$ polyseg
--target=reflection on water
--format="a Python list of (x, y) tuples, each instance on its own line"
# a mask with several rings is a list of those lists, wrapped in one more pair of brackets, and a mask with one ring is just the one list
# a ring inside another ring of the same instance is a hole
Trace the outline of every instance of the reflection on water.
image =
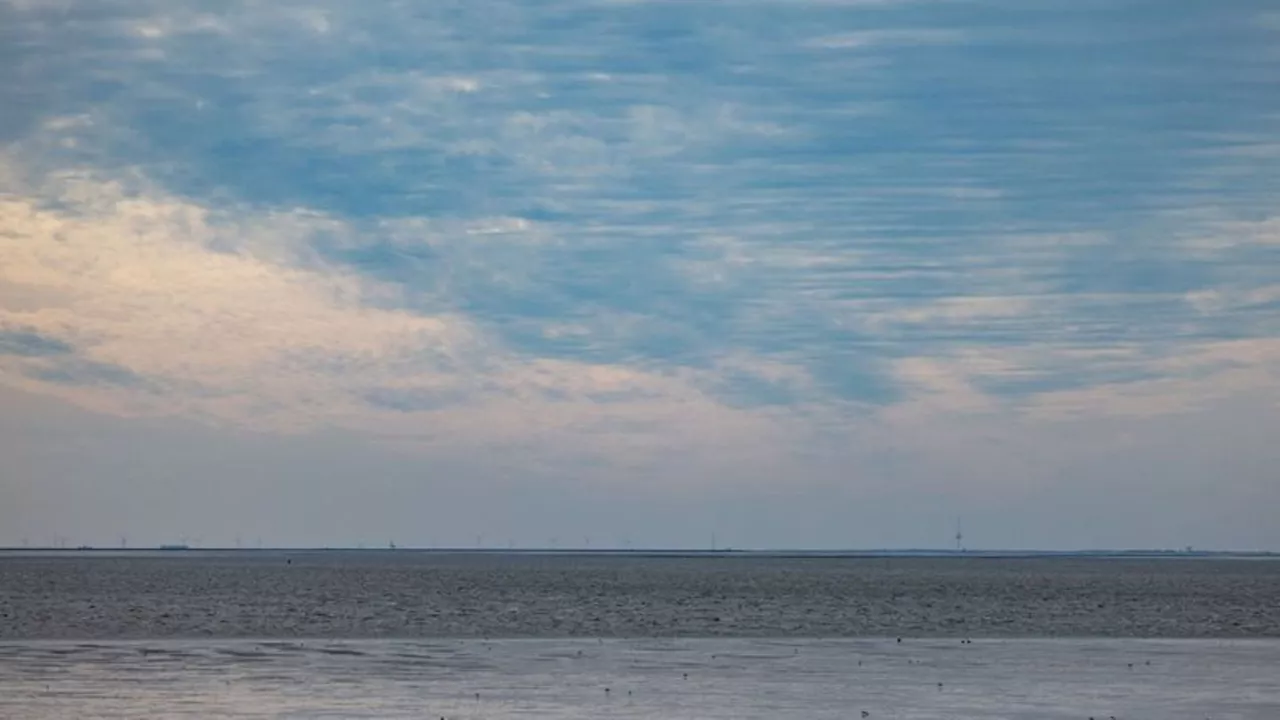
[(233, 717), (668, 718), (846, 718), (866, 711), (871, 718), (1205, 718), (1273, 720), (1280, 716), (1279, 641), (1004, 640), (963, 642), (959, 640), (605, 640), (333, 641), (121, 641), (89, 643), (37, 641), (0, 643), (0, 717), (47, 718)]

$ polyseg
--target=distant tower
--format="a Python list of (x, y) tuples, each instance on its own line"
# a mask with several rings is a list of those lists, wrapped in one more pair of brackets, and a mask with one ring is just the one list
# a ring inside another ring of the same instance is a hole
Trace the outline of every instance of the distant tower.
[(955, 539), (957, 552), (963, 552), (963, 538), (961, 522), (960, 518), (957, 518), (956, 523), (956, 530)]

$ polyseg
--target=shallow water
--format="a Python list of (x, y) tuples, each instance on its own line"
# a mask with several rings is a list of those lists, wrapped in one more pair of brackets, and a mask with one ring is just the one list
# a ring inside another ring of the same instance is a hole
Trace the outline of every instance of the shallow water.
[(30, 641), (0, 643), (0, 717), (53, 718), (241, 717), (246, 718), (352, 717), (361, 718), (849, 718), (866, 711), (874, 719), (1073, 718), (1272, 720), (1280, 716), (1280, 641), (1069, 639), (985, 640), (770, 640), (754, 639), (648, 640), (472, 640), (324, 641), (183, 640), (94, 642)]

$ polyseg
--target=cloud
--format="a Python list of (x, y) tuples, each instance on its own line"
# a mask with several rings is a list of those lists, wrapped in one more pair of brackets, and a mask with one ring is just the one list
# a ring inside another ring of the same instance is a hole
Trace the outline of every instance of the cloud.
[(731, 447), (736, 458), (769, 455), (764, 438), (792, 436), (786, 417), (736, 410), (700, 389), (712, 382), (706, 373), (528, 356), (514, 351), (473, 319), (442, 302), (435, 312), (403, 309), (400, 290), (309, 253), (308, 237), (358, 234), (355, 227), (311, 211), (262, 213), (212, 210), (152, 189), (131, 190), (86, 172), (53, 175), (41, 186), (0, 198), (1, 282), (16, 293), (49, 298), (46, 302), (0, 307), (0, 326), (17, 329), (0, 334), (0, 381), (15, 389), (60, 398), (100, 412), (131, 417), (190, 417), (218, 425), (285, 433), (341, 428), (422, 447), (542, 448), (523, 462), (562, 462), (564, 457), (594, 457), (639, 468), (651, 466), (660, 447), (708, 462)]
[[(0, 223), (8, 230), (0, 243), (6, 261), (0, 271), (6, 285), (55, 299), (38, 307), (1, 311), (4, 324), (31, 328), (23, 345), (79, 352), (87, 364), (80, 369), (118, 367), (182, 390), (175, 399), (190, 399), (202, 410), (219, 414), (218, 406), (291, 401), (337, 408), (343, 402), (321, 386), (326, 379), (364, 371), (375, 365), (420, 362), (428, 371), (446, 375), (479, 347), (466, 322), (444, 314), (427, 317), (399, 311), (365, 309), (362, 302), (379, 288), (350, 273), (313, 273), (272, 262), (268, 257), (285, 253), (300, 233), (333, 230), (333, 224), (309, 213), (282, 213), (247, 222), (216, 216), (205, 209), (172, 197), (133, 194), (113, 183), (71, 174), (51, 179), (39, 196), (57, 198), (60, 209), (46, 209), (35, 197), (9, 196), (0, 201)], [(68, 378), (75, 370), (58, 371)]]
[[(374, 10), (343, 3), (233, 3), (215, 14), (193, 3), (103, 5), (97, 8), (7, 9), (24, 73), (0, 98), (20, 111), (3, 124), (0, 266), (0, 348), (8, 382), (118, 413), (180, 412), (225, 422), (296, 429), (331, 424), (401, 438), (452, 435), (513, 441), (613, 428), (637, 447), (686, 429), (708, 447), (787, 429), (799, 436), (937, 417), (1013, 418), (1185, 408), (1242, 388), (1246, 371), (1266, 393), (1275, 302), (1272, 155), (1251, 152), (1269, 141), (1274, 109), (1249, 63), (1261, 62), (1252, 44), (1208, 67), (1162, 32), (1142, 36), (1143, 50), (1124, 60), (1082, 50), (1067, 64), (1052, 50), (982, 29), (1003, 10), (994, 5), (964, 17), (942, 3), (886, 3), (855, 14), (835, 3), (726, 3), (679, 12), (661, 4), (555, 4), (555, 21), (519, 2), (492, 2), (450, 11), (399, 6)], [(1024, 38), (1049, 38), (1064, 52), (1096, 28), (1051, 8)], [(1238, 113), (1205, 113), (1170, 100), (1191, 93), (1210, 106), (1252, 97)], [(1098, 21), (1109, 34), (1125, 35), (1134, 18), (1116, 10)], [(1235, 352), (1246, 367), (1174, 361)], [(477, 58), (476, 44), (504, 50)]]
[[(373, 226), (378, 245), (370, 244), (370, 227), (307, 210), (261, 212), (207, 208), (146, 187), (145, 180), (107, 181), (85, 173), (61, 173), (0, 201), (0, 216), (9, 230), (0, 247), (6, 258), (0, 285), (27, 305), (7, 305), (0, 318), (8, 329), (0, 340), (19, 388), (38, 389), (101, 409), (132, 412), (187, 412), (217, 420), (285, 428), (335, 424), (408, 434), (420, 413), (449, 414), (432, 422), (473, 437), (521, 437), (523, 420), (484, 427), (495, 415), (542, 416), (549, 432), (579, 432), (601, 412), (619, 427), (642, 427), (655, 435), (678, 408), (726, 420), (737, 412), (754, 433), (784, 421), (803, 433), (820, 407), (843, 417), (909, 418), (931, 413), (993, 413), (1022, 408), (1047, 418), (1054, 412), (1172, 413), (1244, 389), (1243, 377), (1270, 383), (1271, 346), (1219, 342), (1212, 328), (1231, 312), (1247, 320), (1276, 300), (1272, 285), (1171, 296), (1169, 306), (1195, 309), (1160, 345), (1091, 313), (1090, 304), (1117, 300), (1081, 293), (844, 299), (838, 291), (850, 279), (884, 277), (905, 283), (911, 272), (886, 267), (882, 250), (842, 252), (802, 245), (777, 246), (723, 236), (704, 240), (700, 251), (649, 267), (652, 276), (612, 275), (561, 285), (591, 245), (573, 247), (548, 224), (506, 217), (453, 221), (398, 220)], [(671, 282), (658, 297), (617, 293), (609, 281)], [(521, 304), (477, 305), (482, 293), (550, 302), (542, 315)], [(1239, 366), (1173, 363), (1175, 357), (1220, 357), (1232, 347), (1240, 352)], [(698, 300), (729, 325), (698, 334)], [(1096, 330), (1045, 329), (1058, 321), (1096, 324)], [(1065, 244), (1059, 258), (1095, 244)], [(392, 276), (422, 263), (421, 275)]]

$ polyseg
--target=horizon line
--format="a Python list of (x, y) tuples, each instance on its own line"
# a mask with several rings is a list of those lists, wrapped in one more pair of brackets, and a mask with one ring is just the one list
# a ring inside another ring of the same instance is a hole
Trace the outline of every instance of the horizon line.
[(168, 553), (237, 553), (332, 552), (519, 555), (674, 556), (703, 557), (732, 556), (840, 558), (925, 557), (1089, 557), (1217, 557), (1226, 556), (1255, 557), (1280, 556), (1279, 550), (1120, 548), (1043, 549), (1027, 548), (959, 549), (931, 548), (854, 548), (832, 549), (796, 548), (642, 548), (536, 547), (430, 546), (266, 546), (259, 547), (203, 546), (183, 544), (163, 544), (122, 547), (84, 545), (72, 547), (40, 546), (0, 546), (0, 553), (138, 553), (145, 552)]

